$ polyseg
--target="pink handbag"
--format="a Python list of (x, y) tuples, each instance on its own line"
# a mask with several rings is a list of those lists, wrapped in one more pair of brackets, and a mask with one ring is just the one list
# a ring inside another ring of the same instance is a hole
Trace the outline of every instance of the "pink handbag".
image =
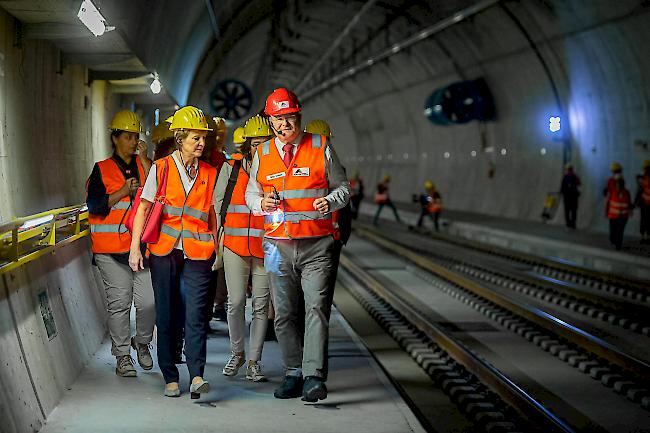
[[(161, 227), (161, 222), (167, 185), (168, 173), (168, 162), (165, 157), (162, 178), (162, 182), (159, 184), (154, 201), (146, 214), (141, 238), (141, 242), (148, 243), (156, 243), (159, 238)], [(125, 225), (130, 232), (133, 233), (133, 224), (141, 199), (142, 186), (137, 191), (136, 196), (133, 202), (132, 208), (129, 212)]]

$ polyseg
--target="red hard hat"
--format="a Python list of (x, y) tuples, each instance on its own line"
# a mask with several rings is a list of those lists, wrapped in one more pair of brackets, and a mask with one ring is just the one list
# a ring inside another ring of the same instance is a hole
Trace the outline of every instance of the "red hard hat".
[(285, 87), (276, 89), (267, 97), (264, 111), (266, 115), (275, 116), (286, 114), (296, 113), (301, 111), (301, 106), (296, 95)]

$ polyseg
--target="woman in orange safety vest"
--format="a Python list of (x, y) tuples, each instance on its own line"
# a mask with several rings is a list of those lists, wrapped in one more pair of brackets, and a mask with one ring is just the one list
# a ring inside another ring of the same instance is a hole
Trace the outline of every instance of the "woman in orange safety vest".
[(223, 226), (224, 240), (223, 260), (228, 296), (227, 314), (231, 349), (231, 354), (222, 371), (225, 376), (235, 376), (246, 361), (244, 338), (246, 332), (245, 321), (246, 293), (250, 277), (252, 280), (252, 315), (246, 378), (255, 382), (267, 381), (259, 363), (261, 357), (268, 324), (267, 316), (270, 296), (268, 277), (264, 266), (264, 253), (262, 246), (264, 232), (263, 217), (253, 215), (246, 205), (245, 193), (249, 178), (252, 158), (258, 145), (270, 139), (272, 132), (267, 119), (257, 115), (247, 120), (244, 129), (245, 141), (238, 146), (241, 153), (224, 165), (218, 177), (216, 207), (219, 226)]
[[(136, 113), (124, 110), (116, 113), (109, 126), (111, 143), (114, 151), (112, 157), (96, 163), (87, 183), (87, 201), (94, 263), (98, 266), (106, 292), (109, 330), (112, 344), (111, 352), (116, 358), (116, 375), (123, 377), (132, 377), (137, 375), (130, 353), (131, 346), (136, 350), (139, 363), (143, 369), (148, 370), (154, 368), (148, 345), (152, 341), (155, 318), (154, 298), (148, 263), (141, 269), (134, 271), (129, 267), (128, 259), (131, 237), (124, 224), (135, 191), (144, 180), (151, 166), (151, 161), (147, 156), (147, 145), (138, 139), (142, 126)], [(130, 312), (133, 303), (136, 309), (136, 335), (131, 337)]]
[[(182, 278), (185, 289), (185, 349), (186, 361), (191, 380), (190, 388), (191, 398), (199, 398), (201, 393), (209, 392), (209, 383), (203, 378), (206, 361), (207, 320), (208, 302), (212, 266), (215, 259), (216, 220), (214, 209), (217, 170), (199, 159), (205, 146), (205, 138), (210, 128), (202, 111), (194, 107), (187, 106), (180, 109), (169, 119), (178, 150), (156, 162), (147, 179), (141, 194), (142, 201), (135, 218), (129, 261), (132, 269), (137, 270), (142, 266), (143, 257), (140, 251), (140, 241), (145, 221), (145, 215), (154, 201), (161, 201), (164, 205), (162, 213), (160, 235), (157, 242), (149, 244), (151, 273), (156, 303), (157, 348), (158, 362), (166, 384), (164, 395), (177, 398), (180, 394), (178, 370), (174, 362), (175, 349), (179, 338), (176, 317), (179, 313), (178, 306), (182, 305), (180, 287)], [(161, 192), (161, 197), (156, 197), (157, 191), (167, 172), (166, 191)]]
[(606, 199), (606, 215), (609, 220), (610, 230), (610, 241), (618, 251), (622, 248), (623, 238), (625, 227), (632, 210), (632, 205), (630, 193), (625, 187), (625, 183), (623, 177), (618, 177), (610, 190)]

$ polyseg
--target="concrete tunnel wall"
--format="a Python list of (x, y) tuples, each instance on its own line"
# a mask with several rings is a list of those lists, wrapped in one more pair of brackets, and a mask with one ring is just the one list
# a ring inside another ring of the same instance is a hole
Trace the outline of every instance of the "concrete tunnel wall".
[[(68, 65), (58, 74), (60, 52), (46, 41), (23, 40), (22, 46), (14, 46), (16, 20), (0, 9), (0, 221), (5, 222), (14, 218), (68, 205), (81, 204), (85, 199), (85, 183), (94, 162), (110, 155), (108, 123), (117, 106), (118, 100), (105, 82), (97, 81), (90, 86), (86, 84), (87, 70), (81, 66)], [(97, 349), (106, 334), (106, 313), (102, 284), (91, 263), (89, 239), (83, 238), (0, 276), (0, 433), (21, 433), (38, 431), (87, 362)], [(48, 336), (40, 300), (46, 293), (57, 334)]]
[[(649, 149), (634, 145), (636, 140), (650, 142), (650, 125), (648, 121), (650, 60), (645, 53), (650, 33), (649, 8), (638, 8), (638, 1), (592, 1), (588, 9), (579, 0), (542, 2), (521, 1), (493, 7), (347, 79), (305, 103), (304, 123), (314, 118), (325, 118), (333, 127), (335, 147), (350, 174), (358, 169), (365, 181), (369, 200), (379, 179), (388, 172), (393, 176), (391, 195), (397, 201), (410, 201), (411, 194), (421, 190), (423, 182), (429, 178), (437, 184), (447, 208), (522, 219), (540, 220), (545, 194), (559, 189), (562, 172), (562, 143), (554, 139), (548, 128), (548, 118), (559, 113), (548, 75), (517, 22), (525, 28), (556, 83), (564, 115), (562, 125), (572, 142), (574, 164), (583, 184), (578, 220), (579, 228), (607, 230), (602, 193), (612, 160), (622, 162), (627, 185), (633, 195), (636, 191), (635, 175), (641, 171), (641, 161), (650, 157)], [(433, 90), (463, 79), (485, 78), (494, 96), (497, 112), (496, 121), (448, 126), (436, 126), (423, 117), (424, 103)], [(251, 61), (241, 62), (241, 52), (252, 58), (255, 39), (246, 35), (230, 53), (216, 73), (214, 78), (247, 77), (259, 70)], [(385, 47), (385, 38), (379, 34), (370, 54)], [(638, 215), (636, 211), (627, 233), (638, 232)], [(483, 130), (486, 145), (495, 148), (493, 153), (481, 152)], [(493, 179), (488, 177), (490, 161), (496, 167)], [(554, 222), (564, 223), (561, 207)], [(407, 29), (391, 29), (394, 34), (409, 34)], [(261, 23), (254, 33), (269, 26)]]

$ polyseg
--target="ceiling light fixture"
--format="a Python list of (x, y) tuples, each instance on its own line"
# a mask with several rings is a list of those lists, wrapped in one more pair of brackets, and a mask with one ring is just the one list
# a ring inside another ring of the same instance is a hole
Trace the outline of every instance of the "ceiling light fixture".
[(97, 37), (101, 36), (108, 30), (105, 19), (90, 0), (83, 0), (79, 10), (77, 16), (82, 23)]
[(162, 87), (161, 83), (159, 79), (158, 73), (154, 73), (154, 79), (150, 85), (150, 89), (153, 94), (159, 94), (161, 91)]

